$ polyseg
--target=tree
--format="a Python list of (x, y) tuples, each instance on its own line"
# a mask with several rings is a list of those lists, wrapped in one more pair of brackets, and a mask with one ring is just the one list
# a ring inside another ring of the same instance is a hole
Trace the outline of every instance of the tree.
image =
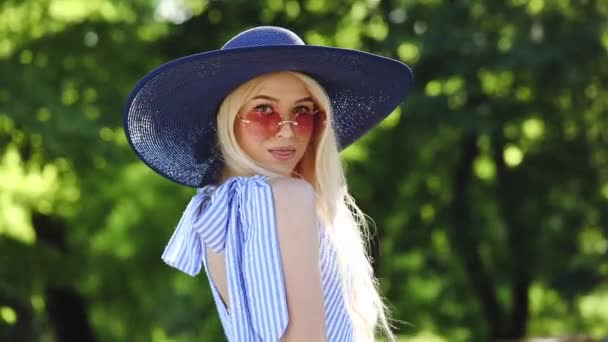
[(412, 66), (416, 79), (414, 89), (402, 106), (378, 127), (342, 154), (347, 161), (351, 190), (362, 208), (376, 221), (377, 230), (371, 249), (384, 293), (391, 303), (395, 318), (412, 323), (399, 325), (400, 333), (411, 338), (465, 341), (570, 334), (607, 335), (608, 288), (602, 281), (608, 274), (607, 252), (608, 150), (607, 83), (608, 7), (601, 1), (488, 0), (482, 1), (339, 0), (181, 1), (176, 0), (119, 2), (111, 0), (69, 1), (28, 0), (0, 2), (0, 192), (0, 340), (34, 341), (39, 340), (220, 340), (222, 334), (209, 290), (201, 278), (190, 278), (163, 266), (159, 256), (193, 190), (177, 186), (148, 170), (132, 153), (122, 131), (122, 108), (130, 88), (149, 70), (172, 58), (220, 47), (230, 37), (248, 27), (263, 24), (286, 26), (301, 34), (308, 43), (361, 49), (398, 58)]

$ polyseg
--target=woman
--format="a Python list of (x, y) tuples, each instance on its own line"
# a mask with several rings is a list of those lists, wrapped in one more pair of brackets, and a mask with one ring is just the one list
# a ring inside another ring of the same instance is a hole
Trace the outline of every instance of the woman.
[(250, 29), (234, 37), (222, 49), (181, 58), (157, 68), (140, 81), (129, 98), (125, 114), (125, 128), (130, 144), (142, 160), (161, 175), (181, 184), (198, 188), (197, 194), (192, 198), (162, 256), (166, 263), (191, 275), (198, 274), (203, 264), (226, 336), (231, 341), (372, 341), (378, 327), (393, 339), (365, 246), (364, 233), (367, 228), (364, 215), (349, 195), (339, 152), (387, 116), (406, 96), (412, 81), (411, 70), (401, 62), (359, 51), (307, 45), (294, 33), (282, 28), (265, 26)]

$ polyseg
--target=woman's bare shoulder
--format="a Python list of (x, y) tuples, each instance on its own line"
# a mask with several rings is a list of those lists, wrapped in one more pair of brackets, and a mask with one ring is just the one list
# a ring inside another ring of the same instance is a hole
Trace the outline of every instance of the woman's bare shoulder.
[(275, 197), (279, 197), (288, 199), (292, 196), (310, 198), (314, 198), (314, 190), (310, 184), (306, 181), (302, 179), (295, 178), (289, 177), (277, 177), (269, 179), (269, 183), (271, 186)]
[[(294, 220), (294, 218), (300, 218), (300, 223), (307, 222), (316, 222), (312, 219), (316, 218), (315, 199), (314, 191), (312, 187), (307, 181), (300, 179), (284, 177), (269, 179), (272, 190), (276, 215), (279, 222), (286, 220), (289, 221)], [(278, 224), (279, 230), (290, 230), (300, 224), (290, 224), (284, 225)], [(302, 222), (302, 218), (307, 219)]]
[(281, 341), (325, 341), (324, 301), (319, 264), (319, 243), (317, 230), (313, 188), (306, 180), (283, 177), (270, 180), (275, 203), (277, 227), (285, 284), (290, 322)]

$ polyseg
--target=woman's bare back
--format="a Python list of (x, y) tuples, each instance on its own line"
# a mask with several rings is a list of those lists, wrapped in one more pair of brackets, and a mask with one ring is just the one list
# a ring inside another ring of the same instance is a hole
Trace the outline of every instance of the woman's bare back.
[(225, 252), (216, 253), (208, 247), (206, 247), (206, 253), (208, 264), (209, 271), (214, 284), (220, 296), (222, 301), (228, 312), (230, 312), (230, 307), (228, 294), (227, 281), (226, 269), (225, 260)]

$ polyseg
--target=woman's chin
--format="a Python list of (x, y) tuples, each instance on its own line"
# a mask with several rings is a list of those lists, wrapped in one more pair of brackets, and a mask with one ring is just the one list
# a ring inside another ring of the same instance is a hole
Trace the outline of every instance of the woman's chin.
[(277, 165), (274, 163), (270, 164), (272, 165), (267, 165), (265, 168), (273, 172), (281, 175), (289, 178), (294, 170), (294, 167), (287, 165)]

